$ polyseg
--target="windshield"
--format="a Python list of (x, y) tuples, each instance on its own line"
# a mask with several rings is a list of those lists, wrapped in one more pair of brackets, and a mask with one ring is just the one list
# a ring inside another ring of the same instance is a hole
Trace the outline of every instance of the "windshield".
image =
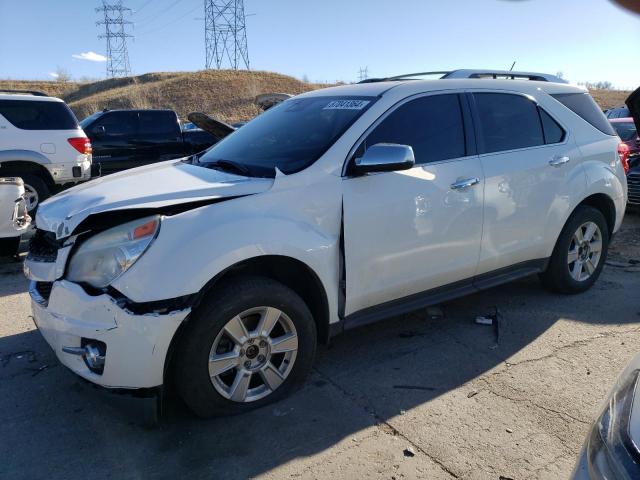
[(634, 123), (630, 122), (616, 122), (612, 124), (618, 135), (623, 141), (628, 141), (634, 138), (636, 134), (636, 128)]
[(80, 122), (79, 123), (82, 129), (85, 129), (88, 125), (92, 123), (94, 119), (95, 119), (102, 115), (103, 112), (97, 112), (87, 117)]
[(298, 172), (308, 167), (324, 154), (328, 149), (349, 127), (358, 118), (375, 102), (376, 97), (321, 96), (288, 100), (268, 110), (206, 151), (199, 160), (201, 164), (212, 164), (223, 161), (247, 166), (249, 173), (253, 170), (263, 171), (267, 169), (275, 173), (275, 167), (285, 174)]

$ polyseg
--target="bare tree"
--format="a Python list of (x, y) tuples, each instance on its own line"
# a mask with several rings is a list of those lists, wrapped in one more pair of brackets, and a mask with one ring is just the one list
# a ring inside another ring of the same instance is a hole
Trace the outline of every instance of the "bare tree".
[(54, 74), (56, 81), (63, 83), (67, 83), (67, 82), (71, 81), (71, 76), (69, 72), (65, 69), (59, 66), (58, 66), (54, 72)]

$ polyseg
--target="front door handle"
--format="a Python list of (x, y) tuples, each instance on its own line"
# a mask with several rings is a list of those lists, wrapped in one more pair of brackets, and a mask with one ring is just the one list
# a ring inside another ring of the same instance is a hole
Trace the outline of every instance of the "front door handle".
[(479, 183), (481, 181), (476, 177), (472, 178), (470, 178), (462, 180), (457, 181), (449, 186), (453, 190), (463, 190)]
[(556, 167), (558, 167), (569, 162), (570, 158), (567, 156), (558, 156), (553, 158), (553, 159), (549, 161), (549, 165)]

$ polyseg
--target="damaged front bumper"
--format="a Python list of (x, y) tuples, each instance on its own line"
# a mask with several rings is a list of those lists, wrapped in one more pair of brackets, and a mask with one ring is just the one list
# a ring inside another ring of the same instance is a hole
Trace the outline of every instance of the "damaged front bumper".
[[(192, 310), (188, 308), (163, 314), (158, 313), (136, 314), (118, 305), (114, 298), (106, 294), (94, 296), (87, 294), (81, 286), (65, 280), (54, 281), (44, 295), (38, 283), (32, 278), (30, 293), (34, 321), (45, 339), (53, 349), (61, 363), (86, 380), (107, 388), (130, 389), (153, 388), (163, 384), (165, 363), (169, 347), (175, 332)], [(81, 349), (92, 344), (103, 345), (104, 362), (100, 369), (92, 368), (89, 359), (80, 354)]]

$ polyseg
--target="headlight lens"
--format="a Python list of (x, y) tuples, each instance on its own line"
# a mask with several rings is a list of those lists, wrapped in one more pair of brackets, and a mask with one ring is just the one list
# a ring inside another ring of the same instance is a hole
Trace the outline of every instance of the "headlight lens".
[(133, 265), (147, 249), (157, 234), (160, 227), (160, 216), (155, 215), (134, 221), (109, 229), (90, 238), (81, 245), (71, 259), (67, 272), (67, 279), (74, 282), (86, 283), (96, 288), (104, 288)]
[(640, 477), (640, 452), (631, 437), (632, 425), (638, 421), (634, 417), (638, 415), (634, 408), (634, 400), (638, 386), (639, 372), (638, 367), (634, 365), (634, 369), (627, 369), (618, 382), (603, 412), (594, 426), (588, 441), (587, 452), (590, 478), (597, 479), (634, 479)]

